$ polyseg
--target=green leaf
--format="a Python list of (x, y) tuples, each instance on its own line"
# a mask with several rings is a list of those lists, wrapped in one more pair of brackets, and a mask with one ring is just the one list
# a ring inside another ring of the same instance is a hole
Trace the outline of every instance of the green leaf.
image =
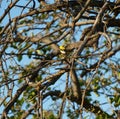
[(19, 62), (22, 60), (22, 55), (19, 55), (17, 58)]

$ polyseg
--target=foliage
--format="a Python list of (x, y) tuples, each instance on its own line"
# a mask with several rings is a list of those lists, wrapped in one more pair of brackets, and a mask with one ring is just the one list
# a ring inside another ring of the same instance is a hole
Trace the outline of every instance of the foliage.
[(120, 108), (120, 35), (120, 20), (119, 16), (120, 8), (119, 0), (115, 1), (97, 0), (88, 0), (84, 1), (80, 0), (62, 0), (64, 1), (56, 0), (57, 1), (49, 0), (25, 0), (27, 1), (19, 0), (14, 0), (10, 1), (6, 0), (1, 0), (0, 27), (0, 63), (1, 67), (0, 72), (1, 79), (0, 80), (0, 93), (1, 119), (23, 119), (28, 118), (35, 119), (39, 118), (52, 119), (62, 118), (64, 117), (72, 119), (83, 118), (92, 118), (101, 119), (114, 118), (120, 115), (116, 113)]

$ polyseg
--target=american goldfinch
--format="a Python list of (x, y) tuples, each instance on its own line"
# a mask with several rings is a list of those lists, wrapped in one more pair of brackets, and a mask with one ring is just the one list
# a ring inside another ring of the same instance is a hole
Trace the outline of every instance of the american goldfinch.
[(66, 54), (65, 49), (65, 47), (63, 46), (58, 47), (60, 48), (60, 52), (63, 54)]

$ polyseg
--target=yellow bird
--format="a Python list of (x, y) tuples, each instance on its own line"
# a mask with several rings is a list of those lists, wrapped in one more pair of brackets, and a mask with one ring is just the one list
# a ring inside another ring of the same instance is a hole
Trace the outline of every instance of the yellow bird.
[(66, 54), (65, 49), (65, 47), (63, 45), (58, 48), (60, 48), (60, 52), (63, 54)]

